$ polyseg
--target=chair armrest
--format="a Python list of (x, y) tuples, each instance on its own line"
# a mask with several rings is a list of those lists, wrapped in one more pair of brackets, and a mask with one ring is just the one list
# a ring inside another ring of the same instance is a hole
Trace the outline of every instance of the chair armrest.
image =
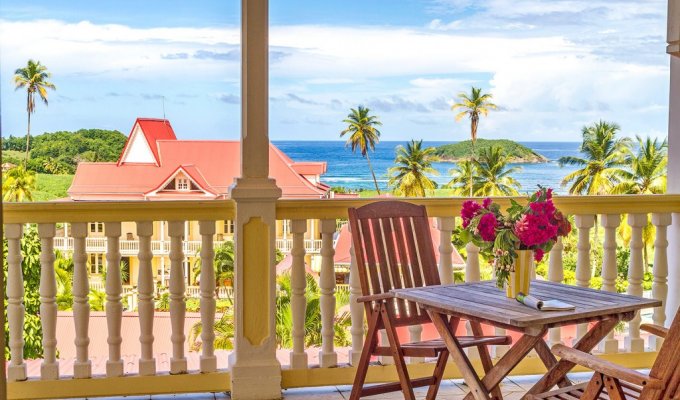
[(563, 345), (558, 344), (552, 347), (552, 352), (561, 359), (569, 361), (596, 371), (610, 377), (618, 379), (641, 386), (655, 389), (659, 389), (663, 388), (663, 383), (660, 379), (653, 378), (631, 369), (626, 368), (608, 361), (604, 360), (592, 355)]
[(667, 336), (669, 329), (658, 325), (652, 324), (642, 324), (641, 326), (640, 324), (640, 329), (646, 331), (659, 337), (664, 338)]
[(357, 298), (357, 302), (362, 303), (368, 302), (385, 300), (394, 298), (394, 295), (391, 293), (380, 293), (382, 294), (369, 295), (365, 296), (361, 296)]

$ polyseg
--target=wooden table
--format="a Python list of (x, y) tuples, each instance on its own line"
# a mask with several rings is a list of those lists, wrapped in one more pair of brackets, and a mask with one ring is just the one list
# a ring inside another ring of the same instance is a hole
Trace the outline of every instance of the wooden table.
[[(661, 306), (661, 301), (543, 281), (531, 281), (531, 295), (544, 299), (558, 299), (576, 306), (576, 310), (564, 311), (538, 311), (506, 297), (505, 292), (495, 287), (495, 282), (487, 281), (464, 284), (432, 286), (395, 290), (391, 292), (397, 297), (415, 302), (427, 310), (434, 324), (448, 348), (466, 383), (471, 390), (464, 400), (479, 400), (500, 397), (499, 384), (510, 372), (531, 350), (535, 349), (548, 371), (527, 394), (542, 393), (556, 385), (564, 387), (572, 384), (565, 375), (575, 366), (570, 362), (556, 359), (544, 339), (548, 329), (560, 326), (591, 322), (597, 322), (573, 347), (588, 353), (621, 321), (630, 321), (640, 309)], [(463, 350), (449, 328), (448, 315), (468, 320), (475, 324), (484, 323), (523, 333), (521, 337), (482, 379), (478, 377)]]

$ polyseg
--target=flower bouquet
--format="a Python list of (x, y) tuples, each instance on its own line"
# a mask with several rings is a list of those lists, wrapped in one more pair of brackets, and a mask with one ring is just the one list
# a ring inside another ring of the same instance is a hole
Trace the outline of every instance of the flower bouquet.
[[(511, 199), (511, 205), (503, 215), (500, 205), (487, 198), (480, 204), (472, 200), (463, 202), (461, 214), (464, 228), (460, 236), (464, 243), (471, 242), (479, 248), (481, 253), (493, 259), (492, 265), (495, 270), (498, 288), (504, 288), (508, 282), (508, 297), (514, 297), (521, 288), (527, 295), (532, 254), (535, 261), (542, 260), (546, 252), (550, 251), (558, 238), (568, 235), (571, 230), (571, 225), (565, 216), (555, 208), (552, 199), (552, 189), (547, 189), (539, 186), (539, 190), (528, 198), (528, 204), (524, 206)], [(526, 287), (517, 288), (521, 268), (521, 279)]]

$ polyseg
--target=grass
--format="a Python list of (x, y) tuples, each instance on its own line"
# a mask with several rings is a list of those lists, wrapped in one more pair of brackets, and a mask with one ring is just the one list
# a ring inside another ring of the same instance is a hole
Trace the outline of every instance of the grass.
[(33, 194), (34, 201), (48, 201), (67, 197), (67, 190), (71, 185), (74, 175), (60, 175), (40, 174), (36, 174), (36, 189)]
[(9, 162), (10, 163), (17, 165), (22, 162), (25, 157), (25, 153), (22, 151), (7, 150), (3, 150), (2, 155), (3, 163)]

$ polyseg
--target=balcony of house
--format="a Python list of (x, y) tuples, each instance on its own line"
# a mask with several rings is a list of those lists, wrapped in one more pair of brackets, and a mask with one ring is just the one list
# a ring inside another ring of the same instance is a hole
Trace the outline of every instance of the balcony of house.
[[(337, 231), (347, 217), (347, 209), (380, 200), (361, 199), (277, 200), (275, 215), (278, 222), (290, 220), (290, 270), (277, 278), (275, 306), (254, 307), (267, 291), (263, 282), (260, 290), (239, 287), (238, 278), (233, 293), (217, 293), (213, 266), (218, 221), (237, 219), (233, 200), (148, 202), (93, 202), (5, 204), (4, 217), (8, 266), (7, 284), (9, 337), (8, 388), (9, 399), (34, 399), (223, 392), (231, 391), (232, 370), (231, 347), (239, 334), (234, 325), (240, 314), (225, 299), (238, 299), (245, 308), (244, 314), (275, 325), (276, 338), (261, 339), (275, 341), (281, 388), (351, 385), (364, 341), (364, 308), (355, 300), (362, 294), (353, 256), (349, 268), (348, 284), (343, 288), (336, 278)], [(625, 292), (664, 301), (678, 293), (677, 285), (669, 288), (669, 254), (678, 244), (668, 245), (667, 232), (679, 223), (672, 218), (680, 214), (680, 195), (628, 196), (556, 196), (556, 207), (573, 217), (575, 231), (569, 243), (558, 242), (539, 269), (537, 278), (612, 291), (621, 291), (620, 282), (627, 281)], [(465, 265), (455, 268), (453, 238), (463, 199), (408, 199), (426, 206), (440, 244), (437, 249), (439, 278), (446, 284), (490, 279), (489, 269), (474, 245), (467, 245)], [(599, 357), (633, 368), (650, 368), (661, 342), (640, 331), (641, 322), (667, 323), (675, 316), (661, 307), (646, 311), (618, 329), (599, 345)], [(103, 236), (89, 243), (103, 253), (108, 265), (121, 265), (121, 257), (131, 257), (137, 265), (137, 301), (132, 308), (126, 302), (122, 275), (108, 272), (103, 279), (102, 311), (93, 310), (89, 302), (88, 245), (88, 224), (94, 221), (104, 223)], [(24, 300), (24, 275), (22, 271), (22, 239), (32, 233), (40, 240), (40, 263), (39, 315), (27, 316)], [(72, 281), (73, 303), (69, 310), (59, 311), (59, 286), (55, 269), (55, 250), (65, 243), (72, 249), (74, 263)], [(201, 261), (198, 294), (191, 292), (185, 278), (183, 262), (192, 249), (183, 239), (186, 222), (197, 225), (200, 238), (195, 246)], [(305, 237), (309, 220), (318, 220), (320, 269), (314, 280), (305, 279), (310, 272)], [(32, 318), (42, 330), (42, 357), (30, 360), (24, 352), (23, 323)], [(152, 263), (155, 249), (165, 249), (169, 259), (169, 291), (164, 300), (155, 287), (157, 271)], [(396, 379), (396, 373), (389, 357), (381, 357), (370, 367), (367, 383)], [(570, 343), (584, 334), (582, 327), (567, 326), (549, 331), (548, 343)], [(538, 357), (528, 357), (513, 370), (514, 375), (540, 374), (546, 370)], [(402, 337), (414, 340), (438, 337), (430, 325), (403, 328)], [(411, 376), (422, 376), (434, 367), (430, 360), (410, 359)], [(128, 239), (120, 226), (135, 225), (137, 251), (122, 251)], [(167, 239), (155, 247), (152, 239), (161, 223), (167, 227)], [(452, 363), (446, 368), (445, 379), (461, 378), (458, 369)], [(618, 277), (617, 264), (627, 256), (627, 277)], [(491, 352), (497, 359), (508, 350), (508, 346), (495, 346)], [(57, 238), (57, 225), (67, 222), (71, 229)], [(617, 230), (626, 230), (630, 240), (617, 242)], [(318, 337), (310, 337), (306, 325), (311, 320), (319, 321), (312, 333)], [(479, 357), (472, 352), (473, 365), (481, 368)], [(509, 205), (509, 198), (497, 198), (501, 206)], [(458, 334), (464, 334), (470, 328), (461, 323)], [(506, 331), (486, 326), (488, 333)], [(245, 235), (246, 252), (252, 236)], [(576, 264), (573, 272), (564, 266)], [(313, 306), (307, 298), (317, 298)], [(651, 238), (642, 232), (655, 232)]]

